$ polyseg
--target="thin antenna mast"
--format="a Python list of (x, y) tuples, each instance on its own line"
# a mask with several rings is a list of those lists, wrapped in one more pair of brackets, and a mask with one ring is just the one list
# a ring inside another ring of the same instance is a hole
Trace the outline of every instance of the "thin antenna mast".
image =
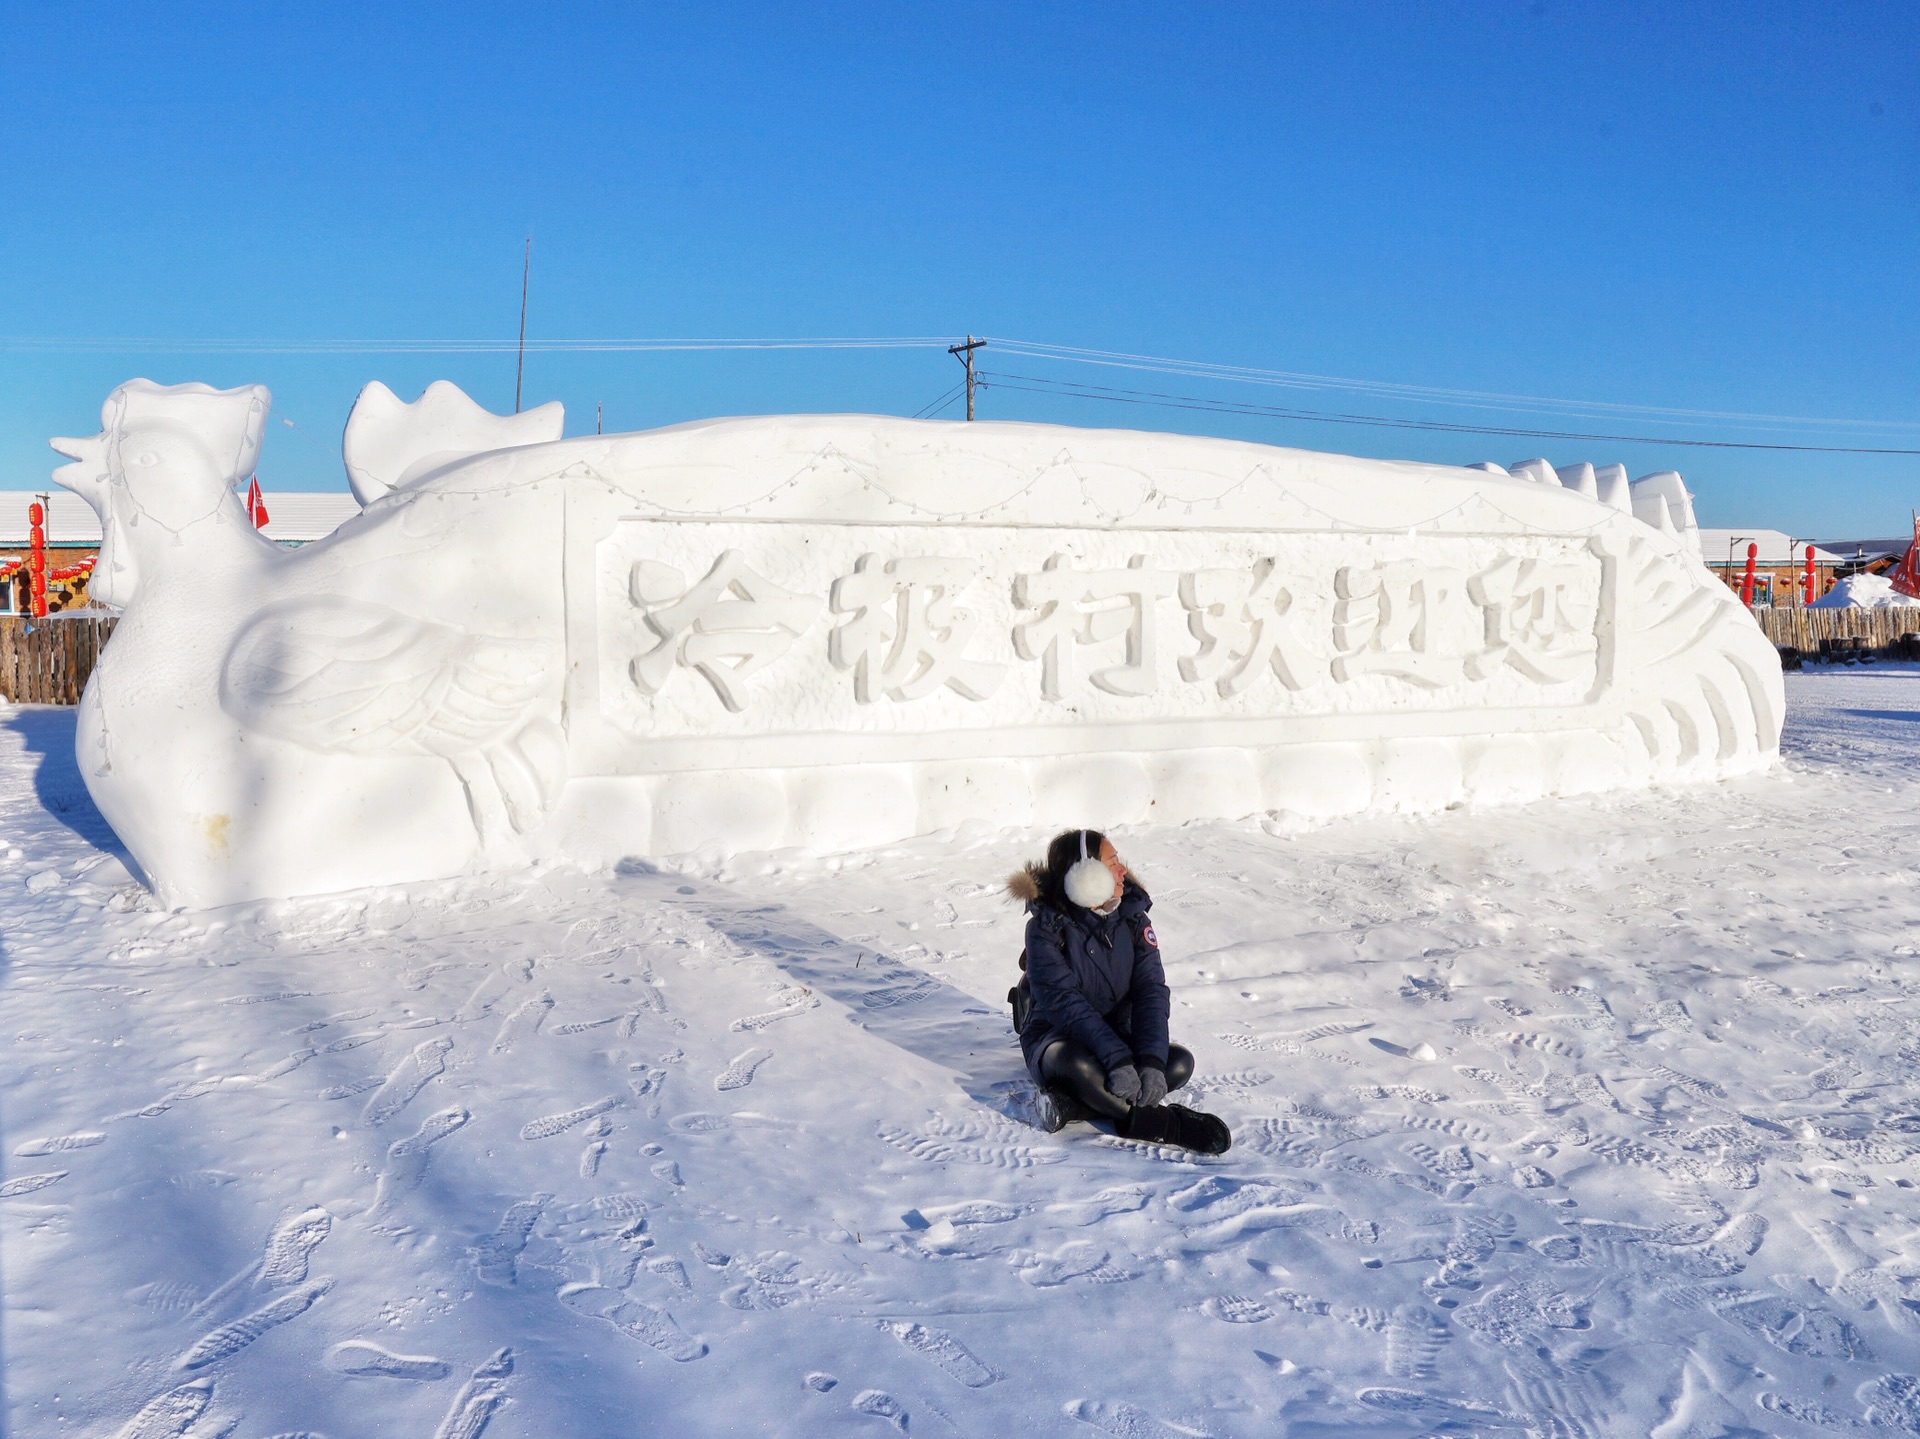
[(530, 263), (531, 235), (526, 240), (523, 262), (523, 288), (516, 370), (515, 414), (521, 412), (522, 385), (524, 370), (524, 348)]

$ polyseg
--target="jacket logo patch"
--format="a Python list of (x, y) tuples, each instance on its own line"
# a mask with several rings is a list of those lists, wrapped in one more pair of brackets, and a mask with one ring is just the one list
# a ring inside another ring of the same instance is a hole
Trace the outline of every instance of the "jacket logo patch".
[(1157, 938), (1150, 922), (1145, 922), (1142, 927), (1142, 936), (1145, 942), (1150, 947), (1158, 949)]

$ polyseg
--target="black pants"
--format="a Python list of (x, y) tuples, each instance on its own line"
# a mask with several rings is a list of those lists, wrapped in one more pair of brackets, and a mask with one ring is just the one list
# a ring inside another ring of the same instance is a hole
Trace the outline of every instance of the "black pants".
[[(1085, 1112), (1085, 1116), (1118, 1122), (1126, 1118), (1130, 1109), (1129, 1103), (1114, 1096), (1106, 1087), (1106, 1070), (1084, 1046), (1072, 1039), (1062, 1038), (1051, 1041), (1039, 1056), (1039, 1070), (1045, 1086), (1056, 1095)], [(1166, 1082), (1170, 1092), (1185, 1085), (1194, 1072), (1194, 1056), (1183, 1047), (1170, 1044), (1166, 1069)]]

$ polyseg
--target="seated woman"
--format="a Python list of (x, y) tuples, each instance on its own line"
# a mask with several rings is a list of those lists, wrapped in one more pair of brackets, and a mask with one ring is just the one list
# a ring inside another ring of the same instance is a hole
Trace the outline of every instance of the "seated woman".
[(1033, 1002), (1019, 1038), (1024, 1058), (1042, 1092), (1042, 1123), (1052, 1132), (1075, 1118), (1109, 1120), (1119, 1136), (1217, 1154), (1227, 1151), (1232, 1139), (1225, 1123), (1212, 1115), (1164, 1103), (1167, 1093), (1185, 1084), (1193, 1072), (1193, 1055), (1168, 1040), (1170, 997), (1149, 915), (1150, 897), (1119, 859), (1112, 844), (1097, 830), (1067, 830), (1052, 840), (1044, 864), (1029, 864), (1009, 879), (1009, 893), (1028, 907), (1025, 962)]

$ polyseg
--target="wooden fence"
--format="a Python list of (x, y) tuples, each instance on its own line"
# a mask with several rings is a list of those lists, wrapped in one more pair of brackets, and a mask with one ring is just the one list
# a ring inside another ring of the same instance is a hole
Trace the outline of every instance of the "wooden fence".
[(1866, 609), (1858, 608), (1811, 608), (1778, 606), (1754, 608), (1753, 612), (1765, 634), (1776, 646), (1788, 646), (1807, 653), (1819, 652), (1821, 640), (1861, 637), (1867, 649), (1878, 651), (1890, 650), (1903, 635), (1920, 633), (1920, 607)]
[(100, 653), (117, 622), (113, 619), (89, 616), (35, 620), (17, 616), (0, 616), (0, 700), (16, 703), (77, 704)]

